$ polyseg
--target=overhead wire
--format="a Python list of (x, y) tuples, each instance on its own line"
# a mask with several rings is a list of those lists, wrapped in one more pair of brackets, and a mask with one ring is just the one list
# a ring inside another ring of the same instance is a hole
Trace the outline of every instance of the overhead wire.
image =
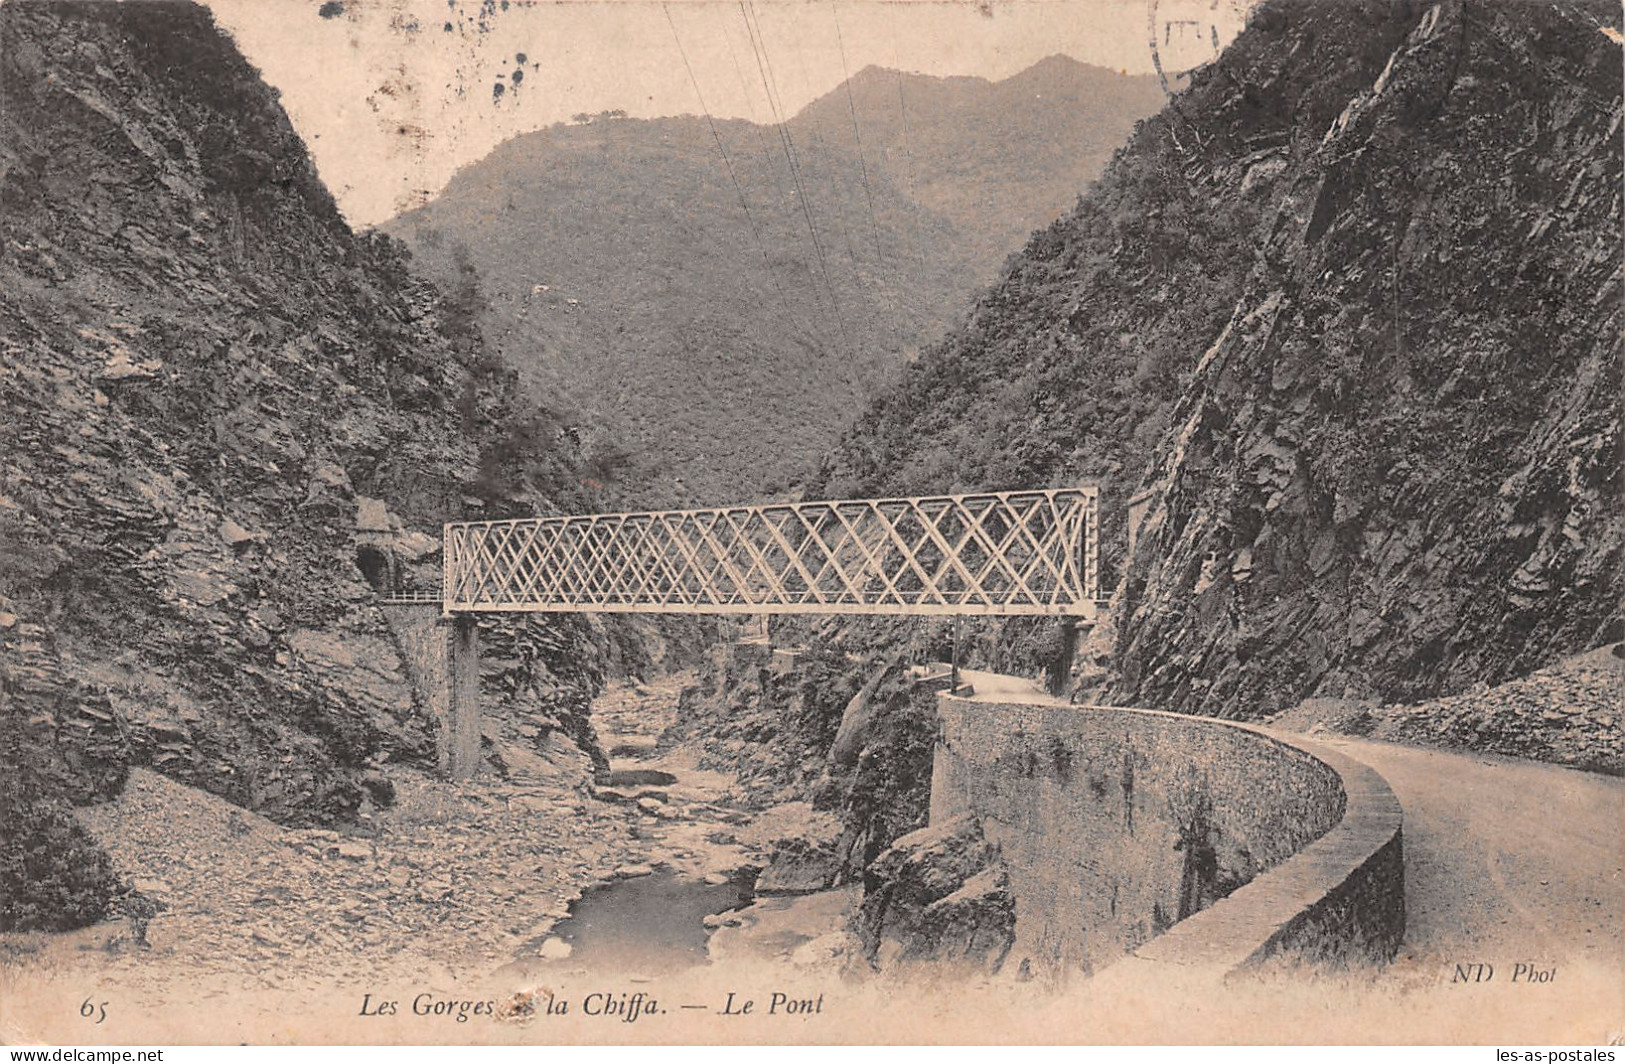
[(667, 3), (662, 2), (662, 9), (671, 31), (673, 39), (705, 116), (707, 124), (747, 220), (749, 231), (763, 261), (765, 270), (778, 295), (786, 314), (799, 328), (804, 328), (795, 315), (776, 273), (761, 237), (760, 231), (734, 167), (726, 149), (682, 43)]
[(886, 258), (882, 248), (872, 189), (869, 180), (849, 67), (844, 46), (844, 36), (841, 30), (836, 5), (832, 2), (830, 6), (842, 65), (843, 79), (860, 167), (860, 175), (865, 193), (872, 234), (878, 260), (883, 268), (886, 264)]
[[(911, 136), (908, 117), (900, 48), (898, 44), (896, 23), (897, 9), (893, 8), (889, 23), (894, 59), (894, 70), (905, 157), (906, 186), (909, 202), (917, 202), (915, 192), (916, 185), (914, 165), (912, 159)], [(922, 250), (916, 246), (917, 254), (923, 264), (924, 258)]]
[[(756, 113), (750, 84), (733, 44), (732, 38), (724, 24), (722, 34), (744, 97), (751, 102), (752, 123), (757, 137), (762, 163), (770, 177), (776, 181), (777, 176), (773, 160), (774, 153), (767, 140), (767, 123), (755, 121)], [(765, 78), (762, 79), (764, 96), (767, 100), (772, 124), (777, 128), (779, 124), (777, 111)], [(748, 19), (743, 18), (743, 3), (740, 10), (754, 55), (756, 46)], [(822, 303), (814, 285), (813, 302), (815, 308)], [(798, 207), (805, 201), (798, 195), (797, 200)], [(757, 59), (760, 74), (761, 59), (758, 54)], [(789, 224), (794, 228), (794, 221)]]
[[(822, 154), (824, 166), (828, 171), (831, 188), (839, 191), (839, 183), (837, 179), (838, 168), (835, 162), (835, 156), (816, 123), (808, 123), (808, 130), (813, 148)], [(844, 197), (836, 195), (836, 208), (833, 213), (837, 229), (840, 233), (854, 276), (861, 274), (851, 233), (842, 205)], [(804, 48), (801, 43), (806, 38), (798, 32), (793, 39), (798, 43), (793, 52), (804, 84), (814, 81), (809, 75)], [(793, 13), (797, 9), (792, 7), (787, 9)]]
[[(821, 276), (829, 295), (839, 333), (848, 352), (854, 351), (840, 307), (840, 301), (829, 271), (827, 256), (813, 217), (794, 146), (794, 140), (783, 116), (782, 101), (777, 92), (777, 84), (753, 1), (739, 0), (739, 6), (750, 37), (759, 72), (791, 174), (797, 197), (813, 245)], [(853, 386), (850, 376), (844, 373), (848, 386)]]
[[(773, 152), (768, 143), (765, 123), (756, 121), (756, 111), (750, 85), (733, 44), (732, 38), (725, 24), (722, 28), (722, 35), (730, 56), (744, 98), (751, 102), (751, 124), (754, 128), (760, 150), (760, 157), (770, 179), (776, 182), (777, 176), (773, 160)], [(770, 113), (773, 105), (769, 99)], [(750, 28), (747, 23), (747, 36)], [(791, 229), (795, 228), (792, 220)]]
[(751, 102), (751, 123), (754, 127), (761, 150), (761, 156), (770, 173), (773, 169), (772, 158), (772, 151), (767, 142), (765, 124), (756, 121), (756, 110), (749, 83), (739, 59), (731, 37), (724, 24), (722, 35), (726, 45), (742, 91), (743, 97)]

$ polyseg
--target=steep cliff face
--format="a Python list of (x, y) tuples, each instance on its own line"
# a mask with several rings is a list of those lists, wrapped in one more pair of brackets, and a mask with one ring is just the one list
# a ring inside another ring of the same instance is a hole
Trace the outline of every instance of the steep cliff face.
[[(274, 96), (201, 7), (170, 4), (11, 3), (0, 6), (0, 681), (5, 687), (6, 768), (38, 778), (42, 790), (86, 802), (115, 791), (133, 761), (292, 823), (344, 817), (389, 790), (371, 771), (386, 760), (432, 764), (433, 725), (419, 709), (370, 586), (433, 560), (436, 526), (472, 503), (486, 513), (565, 482), (571, 471), (540, 448), (516, 459), (514, 440), (537, 421), (515, 404), (513, 380), (479, 358), (477, 341), (387, 241), (358, 237), (346, 227)], [(518, 687), (588, 686), (598, 680), (583, 628), (518, 629), (504, 645), (523, 644), (487, 678), (508, 699)], [(537, 713), (580, 717), (585, 700), (568, 701)]]
[[(1218, 60), (1133, 137), (1077, 211), (1034, 238), (960, 330), (912, 369), (905, 386), (876, 404), (826, 465), (818, 487), (836, 494), (1034, 486), (1094, 480), (1103, 486), (1105, 583), (1121, 576), (1108, 683), (1088, 693), (1137, 704), (1227, 715), (1258, 716), (1312, 694), (1412, 697), (1502, 678), (1606, 638), (1621, 590), (1619, 489), (1620, 112), (1618, 12), (1601, 5), (1271, 2)], [(1125, 500), (1148, 487), (1151, 506), (1133, 559), (1123, 558)]]
[(1273, 209), (1255, 234), (1260, 253), (1230, 319), (1207, 351), (1157, 453), (1153, 503), (1121, 598), (1118, 698), (1206, 712), (1249, 714), (1281, 708), (1306, 694), (1411, 698), (1521, 674), (1607, 637), (1621, 598), (1620, 420), (1621, 189), (1619, 47), (1587, 19), (1555, 5), (1445, 3), (1426, 8), (1374, 77), (1324, 130), (1306, 129), (1286, 145)]

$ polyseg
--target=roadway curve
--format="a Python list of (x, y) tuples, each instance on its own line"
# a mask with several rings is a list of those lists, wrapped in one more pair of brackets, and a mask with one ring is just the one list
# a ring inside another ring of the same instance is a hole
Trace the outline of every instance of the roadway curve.
[[(1625, 779), (1496, 755), (1446, 752), (1316, 732), (1302, 736), (1370, 766), (1386, 779), (1404, 809), (1407, 927), (1400, 966), (1420, 966), (1433, 975), (1442, 966), (1482, 959), (1497, 966), (1530, 963), (1588, 962), (1604, 968), (1620, 968), (1625, 952)], [(975, 689), (975, 699), (1058, 703), (1026, 678), (966, 669), (961, 674)]]
[[(1383, 776), (1403, 806), (1407, 925), (1400, 956), (1387, 968), (1341, 973), (1329, 970), (1309, 979), (1290, 969), (1216, 992), (1200, 984), (1180, 990), (1164, 983), (1096, 1001), (1102, 1017), (1088, 1028), (1090, 1039), (1136, 1042), (1500, 1043), (1590, 1044), (1625, 1040), (1625, 779), (1489, 754), (1451, 752), (1353, 738), (1325, 732), (1302, 733), (1276, 726), (1283, 738), (1303, 737), (1367, 765)], [(980, 699), (1052, 702), (1033, 682), (1020, 678), (962, 669)], [(1069, 1001), (1055, 1015), (1057, 1037), (1077, 1039), (1081, 1002)], [(1455, 966), (1492, 964), (1496, 974), (1484, 984), (1454, 982)], [(1511, 983), (1517, 964), (1557, 973), (1550, 984)]]
[[(1595, 1045), (1625, 1041), (1625, 781), (1538, 762), (1425, 749), (1318, 733), (1304, 737), (1368, 765), (1383, 776), (1403, 806), (1407, 928), (1399, 957), (1388, 967), (1305, 971), (1289, 964), (1216, 988), (1197, 978), (1176, 984), (1161, 969), (1152, 983), (1136, 983), (1131, 972), (1097, 1002), (1095, 1037), (1110, 1041), (1187, 1043)], [(1493, 964), (1494, 976), (1482, 982), (1455, 980), (1456, 965)], [(1518, 963), (1556, 973), (1549, 983), (1511, 982)], [(1056, 1015), (1057, 1032), (1070, 1032), (1083, 1003), (1071, 1000)]]
[(1508, 978), (1515, 963), (1589, 962), (1603, 968), (1619, 968), (1625, 939), (1625, 780), (1547, 764), (1480, 754), (1463, 754), (1318, 734), (1312, 738), (1372, 767), (1386, 779), (1404, 808), (1407, 928), (1400, 965), (1428, 968), (1482, 959), (1496, 965), (1498, 978)]

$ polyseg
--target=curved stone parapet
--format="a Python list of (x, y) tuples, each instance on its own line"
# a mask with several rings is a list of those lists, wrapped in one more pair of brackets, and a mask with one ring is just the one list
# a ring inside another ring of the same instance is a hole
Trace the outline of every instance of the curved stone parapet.
[(1333, 751), (1246, 724), (1146, 710), (980, 701), (944, 695), (939, 700), (939, 734), (933, 778), (932, 822), (971, 812), (1003, 855), (1018, 909), (1012, 961), (1043, 972), (1098, 971), (1130, 956), (1134, 970), (1163, 964), (1228, 975), (1276, 956), (1391, 959), (1404, 930), (1401, 809), (1379, 774)]
[[(1405, 929), (1404, 873), (1402, 847), (1402, 806), (1378, 772), (1337, 752), (1293, 737), (1290, 743), (1336, 770), (1346, 797), (1345, 812), (1332, 829), (1281, 864), (1134, 952), (1137, 958), (1155, 963), (1215, 967), (1229, 975), (1277, 957), (1295, 957), (1318, 962), (1390, 961), (1397, 952)], [(1259, 728), (1257, 734), (1285, 742)]]

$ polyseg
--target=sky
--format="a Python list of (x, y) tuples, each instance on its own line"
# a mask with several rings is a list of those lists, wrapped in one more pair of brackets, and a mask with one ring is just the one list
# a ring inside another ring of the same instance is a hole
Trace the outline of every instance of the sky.
[(1241, 29), (1248, 0), (749, 0), (742, 3), (705, 0), (203, 0), (276, 90), (351, 225), (367, 227), (420, 204), (441, 190), (457, 168), (478, 160), (506, 139), (581, 115), (618, 109), (638, 118), (705, 113), (766, 123), (789, 117), (869, 64), (938, 76), (967, 75), (999, 81), (1055, 53), (1131, 74), (1151, 74), (1153, 26), (1161, 65), (1171, 74), (1207, 61)]

